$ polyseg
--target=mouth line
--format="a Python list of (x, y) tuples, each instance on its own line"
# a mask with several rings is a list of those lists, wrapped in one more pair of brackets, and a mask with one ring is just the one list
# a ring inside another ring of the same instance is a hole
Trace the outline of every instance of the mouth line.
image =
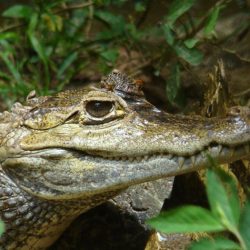
[(116, 161), (128, 163), (144, 163), (159, 159), (167, 159), (176, 162), (180, 168), (187, 166), (194, 166), (199, 165), (202, 163), (204, 164), (207, 160), (208, 155), (217, 159), (222, 162), (229, 159), (233, 161), (250, 154), (250, 143), (245, 144), (232, 147), (223, 145), (215, 144), (209, 146), (205, 148), (201, 151), (199, 151), (191, 155), (180, 155), (168, 153), (154, 153), (146, 155), (130, 156), (98, 156), (101, 158), (111, 161)]
[(80, 150), (63, 148), (49, 148), (38, 151), (41, 151), (37, 154), (37, 150), (35, 154), (45, 159), (52, 160), (68, 159), (72, 158), (72, 155), (76, 155), (77, 158), (84, 158), (91, 160), (95, 159), (98, 161), (106, 161), (111, 164), (113, 163), (134, 164), (141, 164), (150, 162), (156, 160), (165, 159), (176, 162), (181, 169), (184, 166), (189, 166), (204, 165), (205, 161), (206, 163), (208, 154), (218, 160), (218, 163), (220, 163), (237, 160), (250, 154), (250, 144), (247, 143), (240, 145), (231, 146), (216, 144), (213, 143), (202, 150), (190, 155), (180, 155), (164, 152), (154, 152), (144, 155), (118, 156), (103, 154), (94, 152), (85, 152)]

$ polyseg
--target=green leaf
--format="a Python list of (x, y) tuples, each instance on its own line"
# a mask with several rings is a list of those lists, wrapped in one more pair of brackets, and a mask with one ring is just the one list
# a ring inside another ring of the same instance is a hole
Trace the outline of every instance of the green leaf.
[(118, 29), (123, 28), (125, 24), (125, 21), (123, 17), (119, 15), (115, 15), (107, 11), (102, 11), (100, 10), (95, 12), (95, 16), (97, 17), (109, 25), (113, 28)]
[(219, 237), (211, 239), (202, 239), (197, 242), (190, 244), (192, 245), (188, 247), (188, 250), (227, 250), (241, 250), (241, 248), (238, 244), (231, 240), (225, 238)]
[(46, 88), (48, 88), (48, 85), (50, 81), (49, 71), (48, 62), (48, 56), (47, 56), (45, 47), (42, 42), (41, 40), (36, 37), (35, 30), (38, 24), (38, 15), (39, 14), (35, 13), (31, 16), (27, 33), (31, 44), (33, 48), (36, 52), (37, 53), (39, 58), (42, 62), (44, 64), (45, 72), (45, 76)]
[(110, 50), (106, 50), (100, 53), (100, 54), (105, 60), (109, 61), (114, 64), (116, 61), (118, 57), (119, 53), (117, 49), (108, 49)]
[(166, 23), (162, 26), (163, 28), (163, 30), (165, 39), (170, 46), (173, 46), (175, 39), (174, 34), (171, 27), (168, 23)]
[(240, 213), (240, 204), (238, 194), (236, 180), (235, 182), (234, 178), (220, 168), (216, 167), (211, 157), (208, 156), (210, 163), (215, 166), (215, 167), (207, 169), (207, 182), (206, 189), (210, 205), (212, 212), (228, 230), (234, 233), (237, 229), (239, 223)]
[(33, 9), (31, 7), (24, 5), (15, 5), (5, 10), (2, 14), (2, 16), (6, 17), (17, 18), (24, 18), (29, 19), (33, 12)]
[(3, 32), (5, 33), (0, 33), (0, 41), (3, 40), (13, 40), (15, 41), (19, 39), (19, 37), (17, 33), (13, 32)]
[(38, 15), (39, 14), (35, 13), (33, 15), (32, 13), (29, 24), (28, 31), (29, 34), (35, 32), (38, 22)]
[(45, 52), (45, 49), (43, 45), (40, 41), (35, 35), (34, 33), (30, 33), (29, 36), (30, 41), (33, 48), (37, 53), (39, 57), (46, 66), (47, 66), (48, 62), (48, 60), (47, 56)]
[(246, 246), (246, 249), (250, 249), (250, 197), (248, 197), (248, 198), (243, 209), (240, 219), (239, 228), (240, 233), (243, 240)]
[(103, 39), (110, 40), (120, 36), (125, 32), (126, 24), (125, 19), (120, 15), (115, 15), (107, 11), (104, 11), (99, 10), (95, 11), (95, 17), (96, 17), (101, 20), (109, 26), (109, 28), (99, 32), (99, 33), (96, 34), (96, 38), (99, 39)]
[(62, 64), (61, 65), (59, 69), (57, 74), (57, 78), (61, 78), (61, 77), (67, 68), (76, 60), (78, 56), (78, 52), (74, 52), (72, 53), (66, 57)]
[(166, 88), (168, 100), (172, 103), (175, 103), (176, 98), (180, 88), (180, 71), (179, 64), (176, 64), (171, 67), (170, 77), (168, 78)]
[(0, 223), (0, 237), (4, 231), (4, 224), (1, 220)]
[(224, 230), (223, 226), (213, 214), (208, 210), (201, 207), (189, 205), (190, 206), (185, 206), (174, 209), (171, 211), (162, 213), (158, 216), (149, 220), (147, 223), (149, 224), (157, 230), (161, 231), (165, 233), (175, 233), (198, 232), (204, 232), (219, 231)]
[(203, 56), (203, 55), (198, 49), (194, 48), (190, 49), (183, 45), (179, 44), (180, 45), (176, 45), (173, 47), (177, 55), (181, 58), (182, 58), (189, 63), (194, 66), (198, 65), (202, 62)]
[(218, 19), (220, 10), (221, 8), (220, 6), (216, 6), (209, 17), (205, 26), (204, 30), (204, 34), (207, 36), (214, 30), (216, 23)]
[(173, 0), (169, 8), (169, 10), (167, 16), (167, 22), (172, 26), (179, 17), (186, 12), (193, 6), (196, 1), (197, 0)]
[(62, 17), (58, 16), (60, 15), (56, 15), (49, 13), (44, 13), (42, 16), (42, 18), (47, 27), (49, 31), (55, 32), (58, 31), (62, 31), (63, 26), (63, 22)]
[(135, 5), (135, 10), (138, 12), (144, 12), (146, 9), (146, 7), (144, 3), (142, 2), (137, 2)]
[(17, 83), (21, 83), (22, 81), (21, 75), (20, 74), (16, 67), (13, 63), (9, 58), (9, 53), (5, 52), (0, 52), (0, 56), (5, 63), (8, 69), (14, 78), (16, 82)]
[(184, 43), (187, 48), (190, 49), (194, 48), (194, 47), (199, 41), (200, 40), (195, 38), (192, 38), (185, 40)]

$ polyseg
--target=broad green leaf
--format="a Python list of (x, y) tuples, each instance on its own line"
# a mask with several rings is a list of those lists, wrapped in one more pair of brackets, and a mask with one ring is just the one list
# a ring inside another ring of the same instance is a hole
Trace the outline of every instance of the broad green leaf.
[(78, 56), (78, 52), (74, 52), (72, 53), (66, 57), (64, 61), (62, 63), (59, 69), (57, 74), (57, 78), (60, 78), (68, 67), (76, 60)]
[(233, 241), (225, 238), (214, 238), (212, 239), (202, 239), (197, 242), (190, 244), (192, 245), (188, 247), (188, 250), (241, 250), (241, 249), (240, 245), (239, 245)]
[(165, 39), (170, 46), (172, 46), (173, 45), (175, 40), (174, 36), (174, 32), (173, 34), (171, 27), (168, 23), (166, 23), (162, 26), (163, 28), (163, 30)]
[(197, 1), (195, 0), (173, 0), (169, 8), (169, 10), (167, 16), (167, 22), (171, 25), (173, 25), (176, 20), (183, 14), (189, 10), (194, 4)]
[(109, 61), (114, 64), (116, 61), (118, 57), (119, 53), (117, 49), (108, 49), (110, 50), (106, 50), (100, 53), (100, 54), (105, 60)]
[(204, 33), (207, 37), (214, 29), (218, 18), (219, 17), (219, 13), (221, 8), (220, 6), (216, 6), (209, 17), (205, 26), (204, 31)]
[(192, 38), (185, 40), (184, 43), (187, 48), (190, 49), (194, 48), (194, 47), (199, 41), (200, 40), (195, 38)]
[(243, 240), (245, 244), (246, 248), (246, 249), (250, 249), (250, 197), (248, 197), (248, 198), (243, 209), (240, 219), (239, 228), (240, 233)]
[(168, 99), (171, 103), (175, 103), (176, 98), (179, 90), (180, 88), (180, 71), (179, 64), (176, 64), (171, 67), (171, 69), (170, 76), (167, 81), (166, 90)]
[(228, 230), (234, 232), (238, 226), (239, 222), (240, 214), (240, 205), (236, 183), (232, 176), (231, 176), (220, 168), (216, 167), (213, 161), (210, 156), (208, 156), (209, 162), (215, 166), (207, 170), (207, 182), (206, 189), (210, 206), (213, 213)]
[(175, 51), (178, 56), (186, 61), (192, 65), (197, 66), (195, 65), (199, 65), (202, 62), (203, 56), (202, 52), (201, 52), (195, 48), (190, 49), (183, 45), (179, 44), (180, 45), (176, 45), (173, 47)]
[(0, 221), (0, 237), (4, 231), (4, 225), (2, 221)]
[(33, 12), (33, 9), (30, 7), (26, 5), (15, 5), (5, 10), (2, 14), (2, 16), (6, 17), (17, 18), (24, 18), (29, 19)]
[(212, 213), (206, 209), (196, 206), (189, 205), (174, 209), (171, 211), (162, 213), (158, 216), (147, 221), (147, 223), (156, 229), (165, 233), (176, 233), (197, 232), (204, 232), (219, 231), (224, 230), (224, 227)]

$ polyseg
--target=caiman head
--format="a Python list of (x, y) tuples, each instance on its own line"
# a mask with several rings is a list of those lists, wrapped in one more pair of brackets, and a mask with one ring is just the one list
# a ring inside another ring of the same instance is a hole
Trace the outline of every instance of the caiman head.
[[(204, 118), (196, 116), (186, 116), (169, 114), (158, 109), (148, 102), (140, 88), (140, 82), (132, 80), (115, 70), (101, 83), (101, 87), (63, 92), (50, 97), (38, 97), (30, 95), (27, 101), (28, 106), (17, 105), (12, 112), (17, 117), (2, 140), (0, 154), (3, 170), (12, 179), (23, 189), (32, 194), (41, 198), (52, 200), (77, 199), (124, 189), (135, 184), (197, 170), (206, 166), (208, 153), (220, 163), (228, 162), (249, 156), (250, 132), (249, 112), (242, 114), (232, 114), (222, 118)], [(8, 119), (9, 125), (14, 116), (12, 113)]]

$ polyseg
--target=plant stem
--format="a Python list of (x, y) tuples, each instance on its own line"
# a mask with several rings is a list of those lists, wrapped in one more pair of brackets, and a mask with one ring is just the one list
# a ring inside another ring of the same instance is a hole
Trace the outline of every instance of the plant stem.
[(68, 5), (67, 7), (54, 12), (54, 14), (58, 14), (66, 11), (78, 9), (85, 8), (90, 6), (94, 4), (92, 1), (89, 1), (89, 2), (81, 4), (75, 5)]
[(230, 230), (235, 236), (238, 240), (240, 244), (240, 245), (242, 248), (242, 250), (247, 250), (247, 247), (242, 237), (241, 236), (240, 232), (236, 229), (230, 229)]

